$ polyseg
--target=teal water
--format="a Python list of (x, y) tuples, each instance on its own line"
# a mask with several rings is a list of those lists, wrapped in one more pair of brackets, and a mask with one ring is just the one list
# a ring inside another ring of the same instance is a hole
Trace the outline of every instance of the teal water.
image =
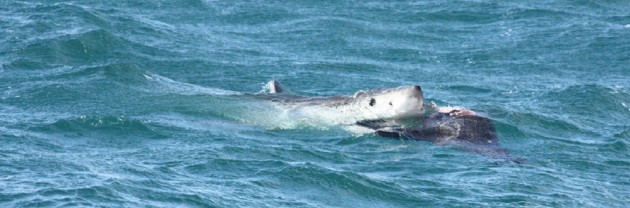
[[(531, 2), (473, 1), (231, 1), (209, 0), (153, 1), (0, 1), (0, 207), (425, 207), (630, 207), (630, 3), (623, 1), (535, 1)], [(478, 155), (421, 141), (403, 141), (350, 133), (338, 127), (288, 124), (269, 127), (273, 113), (251, 101), (235, 98), (229, 94), (259, 92), (266, 81), (276, 78), (294, 93), (323, 96), (353, 93), (359, 90), (415, 84), (422, 85), (426, 98), (442, 105), (464, 106), (486, 115), (495, 122), (502, 147), (528, 161), (523, 165), (506, 164)], [(257, 119), (247, 119), (248, 113), (256, 113)]]

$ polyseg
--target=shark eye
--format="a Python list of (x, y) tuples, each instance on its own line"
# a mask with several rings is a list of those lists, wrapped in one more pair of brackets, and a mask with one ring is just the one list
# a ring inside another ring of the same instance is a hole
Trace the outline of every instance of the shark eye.
[(369, 105), (372, 106), (374, 106), (376, 102), (377, 101), (373, 98), (371, 98)]
[(389, 105), (392, 106), (393, 106), (392, 102), (390, 100)]

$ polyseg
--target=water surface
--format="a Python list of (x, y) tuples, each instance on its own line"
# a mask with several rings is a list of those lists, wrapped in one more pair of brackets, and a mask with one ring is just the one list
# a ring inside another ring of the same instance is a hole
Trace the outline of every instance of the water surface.
[[(630, 179), (630, 38), (630, 4), (622, 1), (540, 1), (528, 3), (485, 1), (298, 1), (284, 2), (252, 1), (36, 1), (0, 1), (0, 203), (1, 207), (117, 206), (178, 207), (577, 207), (629, 207)], [(359, 90), (421, 84), (427, 99), (442, 105), (464, 106), (484, 114), (494, 120), (502, 146), (528, 161), (522, 165), (507, 164), (467, 152), (419, 141), (404, 141), (354, 134), (333, 126), (286, 125), (270, 128), (244, 116), (246, 112), (269, 113), (265, 108), (229, 96), (235, 93), (256, 93), (270, 79), (278, 79), (293, 93), (316, 96), (351, 94)]]

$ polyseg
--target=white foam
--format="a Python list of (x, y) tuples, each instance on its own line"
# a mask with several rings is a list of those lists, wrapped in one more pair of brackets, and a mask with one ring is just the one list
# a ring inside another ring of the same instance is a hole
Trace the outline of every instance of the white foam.
[(268, 82), (263, 84), (259, 93), (268, 94), (268, 93), (272, 93), (272, 85), (273, 85), (272, 81)]
[(344, 126), (343, 129), (355, 135), (355, 136), (359, 136), (367, 134), (371, 134), (375, 132), (374, 130), (364, 127), (356, 125), (351, 125), (347, 126)]

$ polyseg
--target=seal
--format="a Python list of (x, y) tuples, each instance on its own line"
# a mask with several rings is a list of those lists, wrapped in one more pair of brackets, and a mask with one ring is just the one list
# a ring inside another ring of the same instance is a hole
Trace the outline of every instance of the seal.
[(502, 159), (519, 164), (523, 163), (525, 160), (511, 156), (506, 149), (502, 148), (499, 143), (495, 128), (491, 120), (485, 117), (479, 116), (473, 111), (462, 109), (457, 109), (445, 112), (449, 108), (443, 108), (425, 118), (418, 118), (414, 121), (405, 124), (400, 126), (393, 125), (389, 122), (384, 121), (385, 125), (380, 121), (358, 122), (357, 125), (369, 128), (375, 130), (375, 134), (382, 137), (428, 141), (437, 145), (446, 145), (473, 152), (493, 158)]

